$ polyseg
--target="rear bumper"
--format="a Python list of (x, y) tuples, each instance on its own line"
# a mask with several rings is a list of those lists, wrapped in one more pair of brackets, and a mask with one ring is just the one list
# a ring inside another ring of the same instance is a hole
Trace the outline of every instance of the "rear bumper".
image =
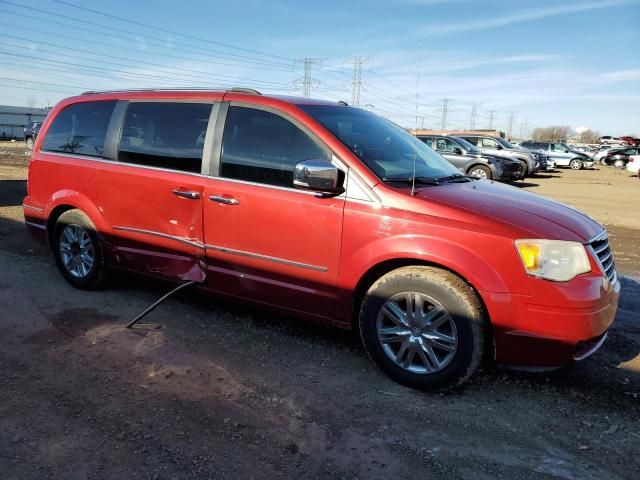
[[(565, 365), (588, 357), (600, 348), (616, 315), (620, 289), (620, 281), (608, 285), (601, 276), (593, 275), (575, 279), (567, 284), (558, 284), (542, 281), (546, 283), (545, 287), (560, 290), (552, 294), (539, 294), (535, 297), (507, 294), (483, 294), (492, 323), (495, 352), (495, 358), (498, 363), (522, 368), (553, 367)], [(544, 304), (545, 299), (554, 299), (553, 304)]]

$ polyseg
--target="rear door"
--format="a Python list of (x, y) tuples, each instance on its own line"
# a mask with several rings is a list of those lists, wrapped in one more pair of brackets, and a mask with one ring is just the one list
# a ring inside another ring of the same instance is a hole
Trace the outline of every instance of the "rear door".
[(456, 149), (463, 150), (458, 144), (447, 138), (435, 138), (435, 150), (456, 167), (463, 172), (465, 172), (465, 168), (470, 158), (462, 153), (456, 153)]
[(332, 153), (300, 123), (278, 111), (263, 107), (232, 103), (230, 106), (223, 104), (217, 126), (216, 145), (222, 133), (221, 143), (211, 163), (218, 163), (212, 170), (213, 177), (206, 182), (204, 194), (204, 234), (208, 267), (207, 281), (210, 290), (320, 317), (329, 316), (335, 298), (341, 241), (344, 195), (329, 198), (293, 188), (293, 171), (296, 163), (312, 159), (332, 160)]
[(204, 255), (202, 217), (204, 182), (203, 169), (208, 171), (208, 162), (203, 162), (203, 154), (210, 149), (211, 139), (207, 137), (208, 124), (214, 110), (212, 102), (146, 101), (120, 103), (121, 117), (121, 132), (116, 162), (108, 162), (101, 166), (98, 176), (98, 194), (101, 208), (113, 231), (110, 241), (113, 247), (116, 264), (121, 267), (169, 278), (201, 280), (205, 277), (202, 262)]

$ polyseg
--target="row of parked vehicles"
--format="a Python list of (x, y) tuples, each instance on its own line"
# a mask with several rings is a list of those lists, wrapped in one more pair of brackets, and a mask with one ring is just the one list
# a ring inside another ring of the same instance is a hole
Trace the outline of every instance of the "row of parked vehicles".
[(562, 143), (552, 142), (539, 142), (527, 141), (515, 146), (503, 138), (478, 134), (472, 135), (449, 136), (441, 135), (418, 135), (419, 139), (441, 155), (465, 174), (490, 179), (505, 181), (521, 180), (540, 171), (551, 170), (557, 167), (568, 167), (575, 170), (593, 167), (595, 162), (590, 156), (582, 152), (577, 151)]

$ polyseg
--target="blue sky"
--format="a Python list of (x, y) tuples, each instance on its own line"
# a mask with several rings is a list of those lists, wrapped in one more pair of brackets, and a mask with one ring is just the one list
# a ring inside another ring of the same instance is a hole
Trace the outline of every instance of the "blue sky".
[(488, 127), (492, 110), (494, 127), (505, 129), (512, 112), (514, 136), (536, 127), (557, 124), (591, 128), (610, 135), (640, 134), (640, 0), (494, 0), (484, 1), (458, 0), (369, 0), (308, 2), (284, 0), (262, 1), (156, 1), (0, 0), (0, 104), (43, 106), (88, 89), (184, 86), (219, 87), (234, 85), (251, 86), (269, 93), (301, 94), (304, 56), (320, 60), (312, 66), (312, 97), (351, 100), (352, 61), (356, 57), (363, 58), (361, 104), (409, 128), (416, 125), (416, 88), (418, 84), (418, 124), (427, 127), (440, 127), (442, 98), (450, 98), (447, 128), (469, 128), (472, 106), (476, 104), (476, 127)]

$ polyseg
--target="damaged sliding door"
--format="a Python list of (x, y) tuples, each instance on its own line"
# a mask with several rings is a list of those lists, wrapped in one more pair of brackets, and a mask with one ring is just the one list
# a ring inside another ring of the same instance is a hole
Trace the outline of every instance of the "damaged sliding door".
[(212, 140), (208, 127), (210, 118), (214, 118), (219, 104), (180, 101), (140, 102), (131, 101), (120, 107), (120, 120), (115, 114), (109, 129), (120, 132), (115, 161), (103, 162), (98, 170), (97, 186), (100, 208), (111, 228), (105, 240), (115, 266), (173, 279), (203, 281), (205, 276), (202, 213), (205, 176), (201, 173), (208, 170), (208, 160)]

